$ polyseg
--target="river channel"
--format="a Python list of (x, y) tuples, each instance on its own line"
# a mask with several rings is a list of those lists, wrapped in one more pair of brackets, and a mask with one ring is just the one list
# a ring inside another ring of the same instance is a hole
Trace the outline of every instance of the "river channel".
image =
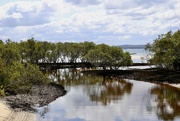
[(56, 75), (51, 77), (51, 78), (63, 85), (67, 91), (67, 94), (64, 96), (59, 98), (53, 102), (46, 106), (38, 109), (38, 121), (165, 121), (163, 120), (172, 121), (180, 121), (180, 90), (171, 87), (166, 85), (162, 85), (139, 81), (133, 80), (124, 79), (107, 77), (105, 80), (102, 76), (99, 76), (91, 74), (83, 74), (78, 71), (57, 70)]

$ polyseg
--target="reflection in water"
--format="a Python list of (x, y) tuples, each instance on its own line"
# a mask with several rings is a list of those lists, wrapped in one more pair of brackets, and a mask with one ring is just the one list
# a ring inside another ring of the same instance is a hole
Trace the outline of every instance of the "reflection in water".
[(43, 107), (42, 107), (40, 111), (39, 109), (39, 113), (42, 118), (45, 118), (45, 116), (50, 110), (50, 106), (48, 105)]
[[(120, 78), (111, 78), (107, 77), (104, 81), (104, 77), (95, 75), (78, 73), (77, 71), (72, 70), (69, 72), (68, 70), (64, 70), (63, 75), (64, 75), (63, 80), (59, 80), (59, 83), (63, 85), (68, 89), (70, 90), (71, 86), (79, 85), (83, 85), (84, 86), (83, 91), (85, 93), (90, 97), (91, 101), (100, 102), (104, 105), (106, 105), (112, 101), (115, 101), (121, 99), (121, 98), (124, 94), (125, 93), (130, 94), (133, 84)], [(62, 75), (62, 72), (61, 73)]]
[(150, 93), (155, 96), (154, 100), (156, 103), (156, 105), (155, 106), (151, 105), (147, 106), (155, 110), (157, 115), (160, 119), (167, 120), (173, 120), (177, 117), (180, 117), (180, 95), (178, 90), (177, 92), (177, 89), (170, 87), (159, 85), (160, 86), (156, 86), (151, 89)]
[(125, 93), (130, 94), (131, 92), (131, 91), (133, 84), (124, 80), (120, 79), (116, 80), (106, 80), (104, 81), (106, 82), (101, 85), (95, 86), (97, 87), (91, 88), (87, 91), (89, 92), (87, 92), (90, 97), (91, 101), (100, 102), (104, 105), (107, 105), (107, 103), (111, 103), (111, 101), (113, 101), (120, 100), (121, 98), (124, 94)]
[(78, 71), (68, 70), (59, 70), (52, 75), (50, 78), (63, 85), (68, 92), (64, 97), (60, 97), (55, 101), (51, 103), (48, 107), (43, 107), (39, 109), (40, 113), (38, 119), (40, 121), (84, 121), (88, 120), (93, 121), (144, 121), (146, 120), (151, 121), (172, 120), (176, 121), (180, 120), (180, 116), (179, 111), (180, 102), (179, 91), (165, 86), (159, 86), (155, 84), (143, 82), (139, 82), (134, 80), (125, 80), (118, 78), (107, 78), (104, 82), (103, 77), (95, 75), (78, 73)]
[(104, 78), (101, 76), (94, 75), (88, 74), (84, 74), (80, 73), (76, 70), (77, 71), (71, 70), (59, 70), (51, 77), (54, 77), (53, 80), (58, 80), (56, 81), (63, 85), (64, 85), (66, 89), (70, 91), (71, 87), (77, 85), (84, 85), (83, 92), (87, 94), (90, 97), (91, 101), (100, 102), (105, 105), (106, 105), (112, 101), (119, 100), (124, 93), (130, 93), (132, 88), (132, 83), (126, 81), (122, 79), (105, 78), (105, 81)]

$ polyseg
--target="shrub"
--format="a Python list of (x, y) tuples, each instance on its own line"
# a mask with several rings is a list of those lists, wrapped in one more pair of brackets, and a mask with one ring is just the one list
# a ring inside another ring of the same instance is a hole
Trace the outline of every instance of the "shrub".
[(9, 73), (10, 76), (9, 81), (10, 79), (9, 84), (6, 88), (6, 91), (17, 94), (18, 93), (28, 93), (31, 89), (33, 85), (40, 85), (47, 84), (49, 81), (49, 79), (41, 72), (37, 66), (28, 63), (24, 64), (23, 64), (19, 62), (15, 62), (10, 66)]

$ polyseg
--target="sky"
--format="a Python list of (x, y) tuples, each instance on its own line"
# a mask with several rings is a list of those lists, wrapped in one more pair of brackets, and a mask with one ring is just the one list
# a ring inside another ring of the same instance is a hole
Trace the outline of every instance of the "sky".
[(0, 39), (4, 41), (10, 39), (14, 41), (26, 40), (33, 37), (37, 40), (43, 41), (58, 42), (78, 42), (91, 41), (97, 44), (106, 43), (104, 44), (112, 45), (135, 44), (135, 45), (140, 44), (152, 43), (160, 34), (164, 34), (171, 30), (174, 32), (178, 30), (180, 26), (180, 0), (0, 0)]

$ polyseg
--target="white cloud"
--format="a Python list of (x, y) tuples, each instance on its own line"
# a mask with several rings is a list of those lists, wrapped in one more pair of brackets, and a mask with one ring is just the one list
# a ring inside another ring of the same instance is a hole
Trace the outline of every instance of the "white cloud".
[(65, 1), (73, 4), (76, 5), (83, 7), (85, 7), (91, 5), (95, 5), (99, 4), (104, 0), (63, 0)]
[(12, 2), (0, 7), (0, 27), (2, 31), (0, 31), (0, 35), (7, 36), (14, 40), (19, 40), (23, 38), (28, 38), (32, 36), (39, 40), (60, 41), (93, 41), (97, 43), (103, 42), (109, 44), (129, 43), (133, 43), (137, 44), (138, 42), (142, 44), (144, 40), (144, 44), (148, 41), (153, 40), (159, 34), (165, 33), (170, 30), (176, 31), (180, 25), (180, 3), (176, 0), (153, 0), (149, 1), (139, 0), (121, 0), (123, 1), (115, 0), (74, 0), (76, 1), (68, 0), (43, 0), (39, 1), (33, 2), (28, 1)]
[(19, 19), (23, 17), (21, 13), (13, 13), (12, 16), (12, 18)]
[[(161, 5), (165, 3), (165, 4), (170, 2), (166, 1), (168, 0), (149, 0), (150, 1), (141, 0), (120, 0), (122, 1), (116, 0), (104, 0), (104, 5), (106, 9), (120, 9), (125, 10), (139, 7), (140, 6), (146, 9), (152, 7), (152, 6)], [(169, 0), (170, 1), (171, 1), (170, 3), (174, 2), (173, 0)]]
[(135, 2), (134, 2), (131, 0), (124, 0), (118, 1), (120, 0), (115, 0), (109, 1), (111, 0), (105, 0), (104, 5), (105, 3), (105, 8), (108, 9), (126, 9), (131, 8), (135, 6), (136, 6)]
[(32, 26), (46, 23), (51, 22), (52, 19), (54, 19), (55, 15), (62, 15), (66, 13), (69, 9), (67, 8), (67, 4), (66, 4), (62, 1), (54, 0), (53, 2), (49, 0), (43, 0), (45, 1), (31, 2), (21, 2), (23, 1), (17, 2), (13, 2), (8, 4), (1, 7), (0, 8), (1, 13), (0, 22), (0, 26), (3, 27), (7, 27), (26, 26)]

